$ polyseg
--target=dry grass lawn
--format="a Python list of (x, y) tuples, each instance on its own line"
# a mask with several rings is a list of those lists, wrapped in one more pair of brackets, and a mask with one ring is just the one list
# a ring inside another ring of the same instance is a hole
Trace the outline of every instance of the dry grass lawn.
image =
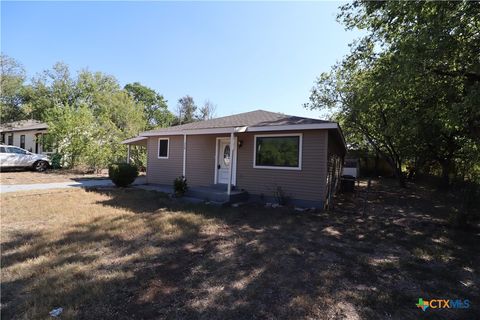
[[(134, 189), (60, 190), (1, 195), (1, 307), (2, 319), (47, 319), (49, 311), (56, 307), (64, 307), (63, 319), (284, 319), (412, 319), (432, 317), (438, 319), (475, 319), (479, 313), (479, 230), (459, 231), (449, 228), (445, 219), (449, 209), (425, 189), (398, 190), (378, 184), (370, 195), (371, 201), (365, 216), (360, 213), (361, 198), (344, 198), (334, 213), (300, 213), (283, 209), (269, 209), (254, 207), (225, 208), (177, 203), (157, 193)], [(471, 299), (472, 308), (464, 310), (428, 310), (424, 313), (414, 305), (420, 297), (425, 299), (434, 298)]]

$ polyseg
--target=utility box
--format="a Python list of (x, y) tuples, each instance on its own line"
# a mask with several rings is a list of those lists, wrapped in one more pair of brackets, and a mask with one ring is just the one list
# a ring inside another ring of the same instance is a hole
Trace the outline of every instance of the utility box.
[(355, 186), (355, 177), (350, 175), (342, 175), (341, 178), (341, 184), (340, 186), (341, 192), (345, 193), (350, 192), (354, 192)]

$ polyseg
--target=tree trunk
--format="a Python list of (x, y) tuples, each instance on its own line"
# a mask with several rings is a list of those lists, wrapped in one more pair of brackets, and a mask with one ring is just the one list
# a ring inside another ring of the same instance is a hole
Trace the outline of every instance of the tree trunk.
[(404, 175), (401, 169), (401, 165), (399, 166), (397, 165), (395, 169), (395, 174), (397, 179), (400, 187), (405, 188), (406, 186), (405, 176)]
[(451, 161), (449, 160), (445, 160), (440, 163), (442, 168), (442, 172), (441, 181), (440, 187), (443, 189), (448, 189), (450, 184), (450, 177), (449, 177), (451, 166)]

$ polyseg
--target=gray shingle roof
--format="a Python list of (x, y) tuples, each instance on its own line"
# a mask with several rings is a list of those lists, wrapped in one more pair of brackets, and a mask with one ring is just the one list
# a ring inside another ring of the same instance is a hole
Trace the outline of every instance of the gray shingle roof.
[(48, 125), (39, 121), (35, 120), (22, 120), (20, 121), (13, 122), (7, 123), (3, 123), (0, 127), (0, 132), (25, 131), (32, 130), (40, 130), (47, 129)]
[(229, 116), (226, 116), (208, 120), (196, 122), (164, 128), (147, 131), (149, 134), (172, 131), (200, 129), (224, 128), (235, 127), (242, 127), (246, 126), (251, 127), (279, 126), (288, 125), (315, 124), (324, 123), (329, 123), (330, 121), (321, 120), (309, 118), (293, 116), (262, 110), (257, 110), (255, 111), (247, 112)]

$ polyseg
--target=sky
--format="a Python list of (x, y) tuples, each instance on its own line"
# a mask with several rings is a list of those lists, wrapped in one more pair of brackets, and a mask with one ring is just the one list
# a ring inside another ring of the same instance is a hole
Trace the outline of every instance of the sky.
[(91, 71), (99, 71), (115, 76), (122, 86), (128, 83), (139, 82), (157, 91), (166, 98), (170, 109), (174, 112), (179, 98), (187, 94), (193, 97), (197, 105), (202, 105), (207, 98), (217, 106), (217, 117), (259, 109), (317, 118), (322, 113), (303, 109), (316, 78), (323, 72), (328, 72), (333, 65), (349, 52), (348, 44), (362, 35), (359, 31), (347, 31), (336, 20), (341, 2), (274, 3), (270, 2), (44, 2), (7, 2), (1, 1), (1, 51), (22, 63), (30, 77), (52, 66), (59, 61), (68, 64), (74, 73), (85, 68)]

